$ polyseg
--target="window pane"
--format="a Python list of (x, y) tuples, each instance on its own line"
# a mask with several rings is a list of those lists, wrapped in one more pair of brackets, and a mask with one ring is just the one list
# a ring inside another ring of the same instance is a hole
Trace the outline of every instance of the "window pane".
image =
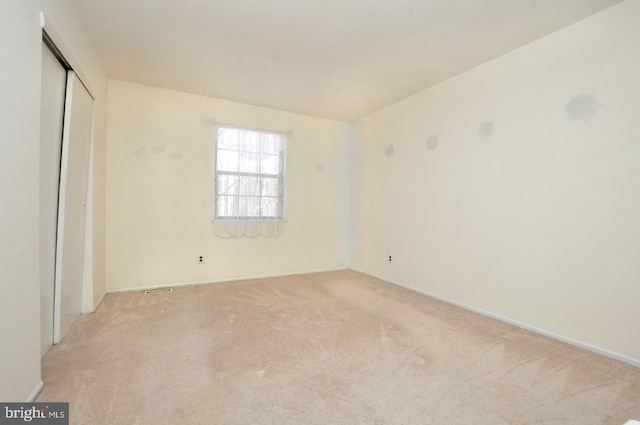
[(271, 154), (276, 154), (277, 152), (277, 140), (278, 136), (274, 134), (265, 134), (263, 140), (261, 153)]
[(239, 205), (241, 216), (250, 217), (255, 218), (260, 217), (260, 197), (239, 197)]
[(240, 157), (239, 172), (250, 173), (259, 173), (260, 171), (259, 166), (260, 168), (260, 154), (256, 153), (246, 152), (241, 152)]
[(244, 196), (260, 196), (260, 188), (261, 190), (260, 182), (260, 178), (256, 177), (242, 177), (240, 181), (239, 195)]
[(238, 172), (238, 166), (239, 156), (238, 152), (218, 149), (216, 157), (217, 163), (217, 170), (222, 171), (231, 171)]
[(218, 127), (218, 139), (217, 141), (218, 145), (218, 149), (238, 150), (239, 146), (238, 144), (239, 140), (239, 130), (237, 129), (226, 127)]
[(240, 149), (247, 152), (258, 153), (261, 151), (261, 138), (260, 134), (254, 131), (247, 131), (245, 130), (242, 136), (241, 145)]
[(273, 153), (277, 153), (281, 155), (284, 153), (285, 147), (286, 137), (283, 135), (277, 135), (276, 138), (275, 142), (274, 151)]
[(277, 198), (273, 197), (274, 198), (262, 198), (262, 204), (261, 202), (262, 211), (262, 215), (266, 217), (276, 217), (280, 215), (278, 209), (278, 202)]
[(237, 196), (219, 196), (217, 199), (217, 205), (216, 205), (218, 217), (233, 217), (238, 215), (238, 207), (239, 205)]
[(237, 195), (239, 187), (238, 182), (238, 176), (234, 175), (229, 175), (219, 174), (217, 177), (217, 195)]
[(262, 196), (270, 196), (277, 197), (279, 194), (279, 186), (278, 188), (279, 178), (271, 178), (263, 177), (262, 180)]
[(279, 174), (280, 160), (278, 155), (266, 155), (262, 154), (261, 168), (260, 172), (264, 174), (271, 174), (275, 175)]

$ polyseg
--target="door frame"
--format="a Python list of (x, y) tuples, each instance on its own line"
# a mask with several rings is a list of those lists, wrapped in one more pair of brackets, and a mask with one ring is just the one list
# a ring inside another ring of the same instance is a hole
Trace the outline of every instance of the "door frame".
[(42, 50), (42, 63), (41, 68), (42, 76), (40, 120), (40, 194), (39, 198), (40, 224), (39, 234), (40, 248), (40, 297), (41, 353), (43, 357), (53, 344), (55, 323), (54, 312), (56, 302), (55, 297), (55, 277), (57, 251), (58, 219), (60, 196), (60, 174), (61, 170), (65, 101), (67, 88), (68, 72), (67, 66), (61, 62), (57, 55), (49, 46), (49, 42), (44, 37), (41, 44)]
[[(93, 298), (93, 183), (93, 160), (95, 112), (94, 112), (91, 125), (91, 134), (89, 142), (89, 160), (87, 178), (87, 194), (85, 216), (85, 240), (83, 258), (83, 267), (82, 298), (80, 309), (82, 313), (90, 313), (94, 311)], [(71, 51), (45, 14), (41, 10), (40, 15), (40, 21), (43, 39), (53, 52), (68, 70), (73, 72), (95, 102), (95, 92), (90, 81)], [(55, 319), (54, 322), (54, 334), (53, 338), (54, 344), (58, 343), (56, 336), (59, 331), (55, 329)], [(54, 293), (54, 309), (56, 302)], [(56, 286), (55, 291), (60, 290)]]

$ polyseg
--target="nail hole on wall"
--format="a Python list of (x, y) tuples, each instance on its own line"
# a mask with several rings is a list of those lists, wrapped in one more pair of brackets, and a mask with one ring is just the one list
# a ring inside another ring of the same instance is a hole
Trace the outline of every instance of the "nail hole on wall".
[(431, 136), (426, 140), (426, 147), (430, 150), (434, 150), (438, 147), (439, 141), (439, 134), (435, 134)]
[(493, 122), (489, 121), (481, 124), (478, 129), (478, 136), (484, 139), (485, 139), (489, 138), (493, 136), (494, 128)]
[(395, 151), (394, 147), (393, 145), (389, 145), (385, 150), (385, 155), (387, 158), (391, 158), (394, 155)]

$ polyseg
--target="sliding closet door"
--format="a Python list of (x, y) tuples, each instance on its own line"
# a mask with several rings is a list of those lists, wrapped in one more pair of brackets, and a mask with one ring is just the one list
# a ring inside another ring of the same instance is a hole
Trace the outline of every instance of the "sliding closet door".
[(40, 167), (40, 268), (41, 340), (41, 355), (43, 356), (53, 344), (54, 314), (54, 292), (58, 203), (63, 126), (67, 71), (44, 42), (42, 48), (41, 126)]
[(81, 313), (82, 297), (86, 207), (88, 170), (93, 116), (93, 99), (82, 83), (72, 71), (68, 71), (65, 107), (60, 183), (60, 191), (58, 219), (54, 320), (54, 342), (58, 344)]

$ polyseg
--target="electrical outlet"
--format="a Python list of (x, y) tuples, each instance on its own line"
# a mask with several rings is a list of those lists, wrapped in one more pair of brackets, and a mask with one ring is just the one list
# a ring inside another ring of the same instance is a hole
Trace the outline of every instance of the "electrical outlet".
[(204, 256), (198, 256), (197, 261), (199, 263), (204, 263)]
[(390, 254), (388, 257), (388, 262), (391, 263), (392, 261), (392, 257)]

